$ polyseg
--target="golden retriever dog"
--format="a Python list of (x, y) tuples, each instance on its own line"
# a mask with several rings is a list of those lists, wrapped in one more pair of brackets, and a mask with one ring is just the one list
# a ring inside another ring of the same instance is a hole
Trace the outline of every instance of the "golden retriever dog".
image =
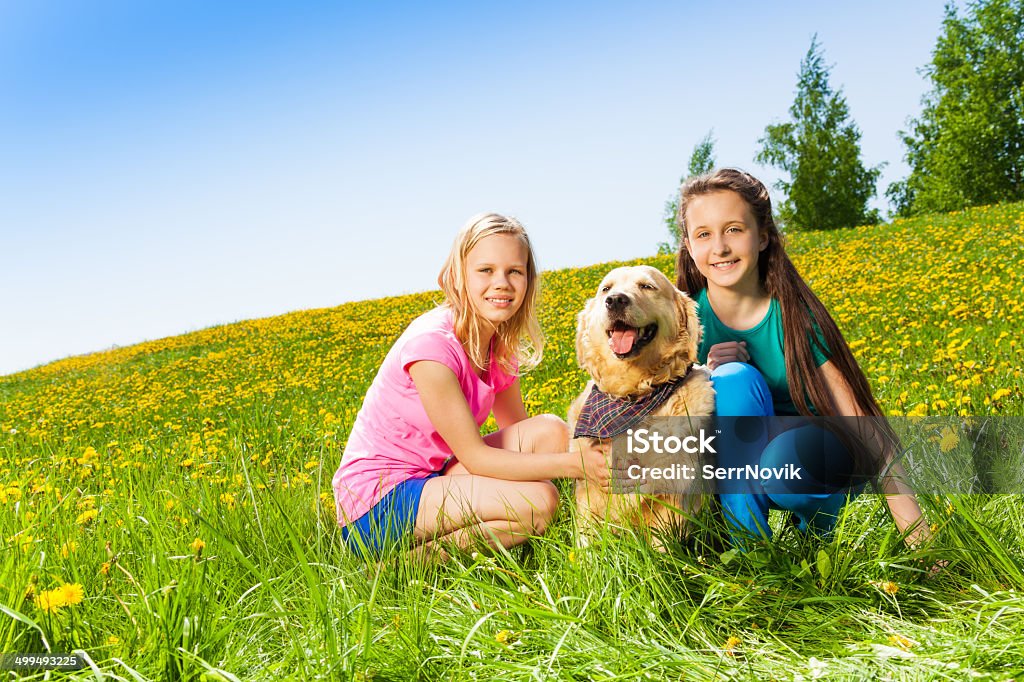
[[(656, 420), (660, 434), (683, 438), (700, 433), (701, 428), (713, 433), (710, 417), (714, 410), (714, 392), (707, 369), (695, 364), (701, 331), (694, 301), (675, 287), (661, 271), (649, 266), (620, 267), (608, 272), (577, 318), (576, 350), (579, 364), (592, 377), (585, 389), (569, 408), (567, 421), (575, 434), (582, 413), (585, 431), (595, 409), (631, 409), (646, 402), (651, 411), (631, 427), (635, 430), (650, 427), (652, 420), (659, 417), (684, 417), (688, 419)], [(702, 493), (710, 492), (702, 479), (697, 455), (681, 451), (670, 455), (644, 455), (643, 467), (666, 467), (688, 464), (696, 476), (668, 484), (673, 492), (666, 492), (666, 482), (642, 483), (631, 492), (606, 493), (584, 479), (577, 482), (575, 497), (581, 526), (580, 543), (585, 545), (595, 522), (608, 521), (615, 527), (638, 526), (662, 532), (685, 530), (685, 514), (694, 515), (700, 509)], [(626, 438), (615, 436), (612, 455), (617, 470), (632, 457), (617, 450)], [(603, 407), (594, 408), (593, 398), (603, 400)], [(656, 547), (663, 548), (658, 537), (652, 538)], [(644, 489), (657, 491), (645, 495)], [(600, 393), (590, 396), (595, 387)], [(581, 447), (576, 439), (573, 448)]]

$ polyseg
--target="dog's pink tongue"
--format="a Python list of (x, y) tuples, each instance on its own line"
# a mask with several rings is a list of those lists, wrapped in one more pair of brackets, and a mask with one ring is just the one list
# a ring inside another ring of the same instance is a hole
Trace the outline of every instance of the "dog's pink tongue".
[(623, 330), (613, 330), (610, 339), (610, 345), (614, 353), (622, 355), (630, 352), (637, 338), (638, 334), (636, 329), (631, 328)]

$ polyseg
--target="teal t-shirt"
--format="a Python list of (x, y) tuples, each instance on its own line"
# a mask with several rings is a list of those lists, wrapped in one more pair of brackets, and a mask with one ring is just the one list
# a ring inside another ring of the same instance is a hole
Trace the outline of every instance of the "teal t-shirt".
[[(771, 393), (776, 415), (798, 415), (790, 396), (784, 354), (783, 330), (781, 309), (777, 299), (772, 298), (767, 314), (756, 326), (745, 330), (735, 330), (722, 323), (714, 313), (705, 289), (701, 290), (697, 298), (698, 315), (703, 328), (703, 333), (698, 351), (699, 362), (706, 363), (708, 351), (713, 345), (724, 342), (745, 341), (751, 365), (758, 369), (764, 377)], [(811, 348), (817, 365), (821, 366), (830, 358), (812, 343)], [(818, 339), (824, 347), (824, 340), (819, 333)]]

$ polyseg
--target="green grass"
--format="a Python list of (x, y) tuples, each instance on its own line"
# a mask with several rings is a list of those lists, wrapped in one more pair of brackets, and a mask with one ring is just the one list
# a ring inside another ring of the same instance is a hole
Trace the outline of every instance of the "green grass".
[[(363, 394), (386, 350), (406, 323), (438, 299), (431, 292), (246, 322), (52, 364), (0, 380), (0, 651), (84, 651), (94, 667), (68, 676), (84, 679), (695, 679), (1010, 679), (1024, 677), (1024, 508), (1018, 495), (921, 496), (937, 537), (932, 546), (912, 551), (903, 544), (880, 499), (867, 494), (848, 506), (833, 538), (803, 537), (775, 515), (776, 540), (743, 553), (715, 551), (698, 539), (660, 554), (634, 533), (606, 534), (584, 549), (576, 549), (572, 506), (566, 501), (548, 534), (508, 553), (458, 555), (443, 563), (421, 562), (396, 551), (370, 563), (354, 558), (342, 547), (325, 494)], [(794, 236), (789, 249), (850, 340), (885, 410), (891, 413), (1021, 415), (1020, 333), (1024, 206), (1008, 205), (840, 232)], [(609, 266), (598, 266), (546, 274), (542, 321), (549, 338), (544, 364), (522, 380), (530, 411), (562, 413), (585, 381), (573, 358), (573, 316)], [(82, 584), (83, 602), (49, 614), (29, 597), (64, 583)], [(926, 568), (941, 558), (949, 564), (931, 579)], [(670, 258), (647, 261), (671, 273)]]

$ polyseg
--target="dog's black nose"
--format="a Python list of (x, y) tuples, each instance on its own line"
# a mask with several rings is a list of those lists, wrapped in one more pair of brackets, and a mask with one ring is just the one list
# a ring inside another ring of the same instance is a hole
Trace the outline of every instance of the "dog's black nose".
[(605, 301), (606, 308), (611, 311), (620, 312), (628, 306), (629, 302), (629, 298), (625, 294), (619, 293), (608, 295)]

